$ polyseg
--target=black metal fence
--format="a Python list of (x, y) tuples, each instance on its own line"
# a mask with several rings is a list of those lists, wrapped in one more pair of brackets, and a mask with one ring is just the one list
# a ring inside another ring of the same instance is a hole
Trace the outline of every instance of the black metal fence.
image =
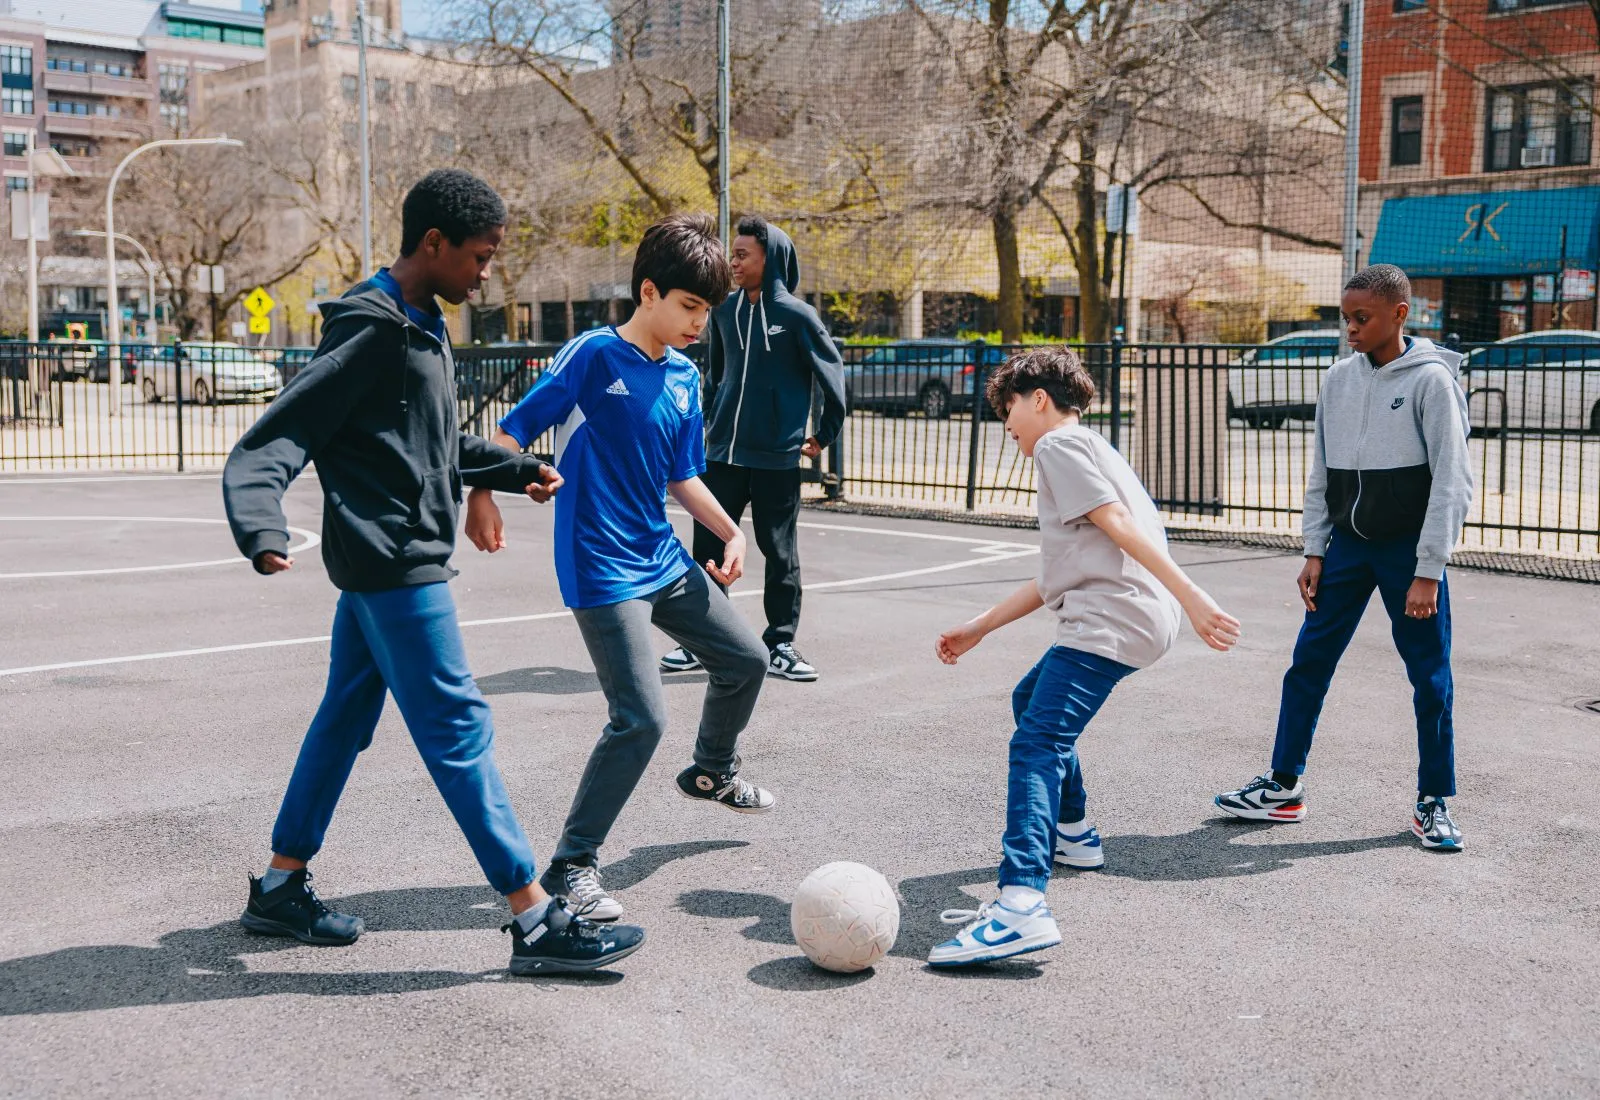
[[(1097, 382), (1098, 398), (1084, 418), (1123, 452), (1172, 522), (1192, 528), (1291, 534), (1298, 524), (1311, 457), (1313, 414), (1323, 375), (1339, 354), (1336, 332), (1297, 332), (1268, 345), (1092, 345), (1079, 349)], [(111, 358), (103, 344), (0, 344), (0, 472), (98, 467), (180, 469), (219, 466), (238, 437), (311, 354), (309, 349), (253, 349), (230, 344), (123, 345), (119, 386), (109, 385)], [(1034, 472), (981, 397), (989, 374), (1016, 348), (981, 343), (910, 341), (843, 347), (850, 414), (840, 440), (813, 472), (831, 496), (894, 507), (1026, 517), (1034, 508)], [(1600, 333), (1543, 334), (1468, 350), (1461, 381), (1467, 390), (1477, 491), (1464, 543), (1475, 551), (1518, 550), (1600, 562)], [(558, 344), (457, 349), (456, 383), (463, 428), (485, 436), (550, 363)]]

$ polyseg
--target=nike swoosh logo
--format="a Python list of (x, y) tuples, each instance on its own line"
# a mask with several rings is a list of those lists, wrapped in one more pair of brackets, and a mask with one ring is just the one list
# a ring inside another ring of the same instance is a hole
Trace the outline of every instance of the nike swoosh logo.
[[(1021, 938), (1021, 933), (1014, 930), (1008, 930), (997, 921), (992, 921), (975, 929), (971, 934), (974, 940), (985, 946), (999, 946), (1012, 942)], [(1006, 933), (998, 938), (986, 938), (985, 933), (994, 934), (990, 931)]]
[(1262, 791), (1258, 796), (1262, 803), (1269, 805), (1281, 805), (1290, 804), (1298, 801), (1298, 796), (1291, 795), (1280, 798), (1275, 798), (1266, 792)]

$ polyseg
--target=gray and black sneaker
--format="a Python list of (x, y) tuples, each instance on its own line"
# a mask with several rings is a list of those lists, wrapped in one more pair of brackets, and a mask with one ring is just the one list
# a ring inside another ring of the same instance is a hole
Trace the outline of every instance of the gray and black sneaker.
[(540, 879), (540, 885), (549, 895), (567, 898), (575, 912), (580, 910), (587, 919), (597, 922), (610, 922), (618, 920), (625, 912), (623, 906), (607, 894), (601, 884), (601, 871), (590, 862), (554, 860)]
[(600, 969), (622, 959), (642, 946), (645, 936), (644, 930), (634, 925), (600, 924), (590, 920), (582, 908), (573, 910), (563, 897), (552, 899), (543, 921), (525, 932), (515, 919), (501, 928), (513, 936), (513, 952), (508, 969), (515, 975), (581, 972)]
[(684, 648), (680, 646), (670, 651), (659, 659), (659, 667), (662, 672), (672, 673), (694, 671), (703, 668), (701, 662)]
[(312, 876), (308, 869), (302, 868), (291, 873), (287, 881), (270, 891), (263, 891), (260, 879), (250, 876), (248, 904), (240, 919), (244, 928), (256, 934), (294, 938), (305, 944), (323, 946), (342, 946), (353, 944), (365, 929), (361, 918), (336, 912), (320, 901), (310, 883)]
[(677, 785), (684, 796), (690, 799), (718, 803), (738, 813), (755, 814), (768, 812), (775, 804), (775, 798), (770, 792), (755, 786), (738, 777), (736, 772), (718, 773), (705, 770), (696, 765), (692, 765), (677, 775)]
[(1412, 830), (1425, 848), (1453, 851), (1463, 850), (1464, 844), (1460, 831), (1454, 822), (1443, 798), (1429, 796), (1415, 803)]
[(770, 652), (768, 671), (770, 675), (797, 682), (809, 682), (816, 681), (819, 675), (816, 669), (805, 660), (792, 643), (783, 642), (772, 648)]

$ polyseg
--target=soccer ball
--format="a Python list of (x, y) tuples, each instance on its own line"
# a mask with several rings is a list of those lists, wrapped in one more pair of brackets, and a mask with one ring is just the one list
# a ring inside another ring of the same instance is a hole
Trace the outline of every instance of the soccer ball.
[(898, 930), (900, 915), (896, 894), (882, 874), (860, 863), (842, 861), (826, 864), (813, 872), (800, 884), (791, 908), (791, 926), (796, 943), (815, 965), (834, 972), (852, 973), (871, 967), (893, 946)]

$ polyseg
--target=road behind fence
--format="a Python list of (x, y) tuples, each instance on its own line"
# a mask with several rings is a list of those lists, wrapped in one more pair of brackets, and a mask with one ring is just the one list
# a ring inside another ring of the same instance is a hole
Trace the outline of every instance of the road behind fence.
[[(1313, 415), (1322, 376), (1337, 354), (1336, 340), (1315, 333), (1268, 345), (1091, 345), (1081, 349), (1099, 392), (1084, 420), (1125, 453), (1176, 530), (1219, 537), (1291, 540), (1298, 528), (1313, 442)], [(284, 383), (310, 358), (309, 349), (248, 349), (227, 345), (123, 346), (119, 392), (106, 382), (108, 357), (95, 346), (0, 345), (0, 471), (95, 469), (214, 469)], [(838, 443), (809, 473), (828, 501), (939, 514), (962, 513), (998, 522), (1026, 522), (1034, 510), (1035, 473), (981, 397), (989, 373), (1015, 349), (991, 344), (919, 341), (843, 347), (850, 415)], [(1464, 369), (1477, 491), (1463, 538), (1462, 553), (1535, 555), (1503, 566), (1600, 581), (1600, 340), (1595, 343), (1496, 345), (1471, 350)], [(532, 344), (456, 350), (456, 383), (463, 429), (485, 436), (547, 366), (559, 346)], [(531, 448), (548, 455), (554, 443), (547, 435)]]

